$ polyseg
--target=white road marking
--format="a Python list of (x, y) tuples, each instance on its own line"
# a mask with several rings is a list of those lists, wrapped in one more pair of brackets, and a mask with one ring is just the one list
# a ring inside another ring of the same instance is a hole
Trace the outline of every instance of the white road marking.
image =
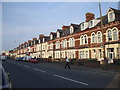
[(71, 79), (61, 76), (57, 75), (52, 75), (54, 76), (65, 79), (71, 81), (81, 84), (85, 85), (89, 85), (87, 83), (81, 82)]
[(39, 71), (45, 73), (46, 73), (46, 71), (40, 70), (36, 68), (33, 68), (34, 70)]
[(24, 64), (25, 67), (30, 68), (29, 66), (25, 65)]

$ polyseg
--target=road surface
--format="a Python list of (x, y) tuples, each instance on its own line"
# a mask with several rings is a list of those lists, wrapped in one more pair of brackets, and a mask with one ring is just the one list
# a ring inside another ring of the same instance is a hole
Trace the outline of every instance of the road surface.
[(71, 69), (64, 69), (64, 65), (55, 64), (51, 63), (42, 62), (38, 63), (30, 63), (22, 61), (16, 61), (12, 59), (7, 59), (7, 60), (2, 62), (2, 64), (6, 71), (10, 73), (10, 77), (12, 84), (13, 88), (118, 88), (118, 74), (116, 73), (106, 73), (96, 72), (85, 70), (76, 69), (71, 66)]

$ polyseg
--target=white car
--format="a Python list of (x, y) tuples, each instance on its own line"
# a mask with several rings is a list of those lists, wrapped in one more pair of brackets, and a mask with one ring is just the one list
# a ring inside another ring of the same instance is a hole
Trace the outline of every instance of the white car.
[(32, 58), (31, 56), (25, 56), (25, 61), (29, 62), (27, 61)]
[(26, 61), (26, 57), (27, 56), (23, 57), (23, 61)]

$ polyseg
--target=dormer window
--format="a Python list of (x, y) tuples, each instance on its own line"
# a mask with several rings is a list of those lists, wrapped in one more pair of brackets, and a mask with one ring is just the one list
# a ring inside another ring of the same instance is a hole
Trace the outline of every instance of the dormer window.
[(34, 42), (34, 46), (36, 44), (35, 40)]
[(115, 13), (112, 11), (108, 13), (108, 22), (111, 22), (115, 20)]
[(51, 33), (50, 37), (51, 41), (53, 39), (53, 35)]
[(31, 47), (33, 44), (33, 42), (31, 42)]
[(39, 44), (41, 42), (39, 38)]
[(29, 43), (27, 43), (27, 47), (29, 47)]
[(70, 33), (71, 35), (74, 31), (74, 29), (72, 25), (70, 28)]
[(27, 44), (25, 44), (25, 47), (27, 47)]
[(57, 33), (57, 38), (59, 38), (60, 37), (60, 33), (58, 31)]
[(84, 30), (84, 24), (85, 23), (81, 24), (81, 30)]
[(45, 38), (43, 38), (43, 42), (45, 42)]
[(93, 27), (93, 21), (91, 21), (93, 20), (89, 21), (89, 28)]

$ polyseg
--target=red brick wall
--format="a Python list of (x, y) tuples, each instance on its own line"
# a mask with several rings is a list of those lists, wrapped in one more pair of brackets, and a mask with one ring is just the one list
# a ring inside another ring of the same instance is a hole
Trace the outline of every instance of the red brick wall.
[[(59, 38), (60, 39), (52, 40), (48, 41), (48, 44), (53, 43), (54, 44), (53, 49), (54, 51), (55, 49), (55, 45), (56, 41), (60, 40), (58, 41), (62, 42), (60, 41), (65, 40), (65, 37), (67, 41), (69, 41), (69, 36), (76, 35), (72, 37), (74, 37), (74, 39), (78, 39), (79, 40), (75, 41), (75, 48), (77, 49), (81, 46), (89, 46), (90, 48), (95, 47), (100, 47), (101, 43), (95, 43), (93, 44), (89, 42), (91, 42), (91, 38), (88, 38), (88, 44), (84, 45), (80, 45), (80, 36), (83, 35), (87, 34), (88, 37), (91, 36), (92, 31), (93, 33), (94, 31), (96, 35), (97, 31), (101, 31), (100, 27), (98, 27), (100, 26), (96, 27), (86, 30), (73, 34)], [(116, 27), (117, 27), (120, 31), (120, 25), (120, 24), (118, 26), (117, 23), (120, 23), (120, 20), (119, 22), (118, 20), (117, 22), (113, 22), (105, 25), (104, 26), (103, 32), (106, 33), (106, 30), (109, 28), (113, 29), (111, 28)], [(77, 50), (75, 53), (76, 54), (76, 58), (80, 57), (79, 56), (79, 54)], [(62, 48), (60, 44), (60, 48), (61, 50), (64, 49), (63, 50), (68, 48), (63, 48)], [(69, 47), (69, 43), (67, 42), (67, 47)], [(119, 33), (119, 42), (120, 40), (120, 32)], [(106, 37), (104, 37), (104, 40), (106, 40)], [(89, 53), (90, 57), (91, 59), (91, 56)], [(24, 54), (25, 49), (23, 52)], [(20, 52), (22, 50), (21, 48)], [(91, 53), (91, 51), (88, 52)], [(114, 25), (116, 24), (116, 26)], [(29, 41), (31, 41), (30, 39)], [(35, 49), (34, 51), (36, 51)]]

